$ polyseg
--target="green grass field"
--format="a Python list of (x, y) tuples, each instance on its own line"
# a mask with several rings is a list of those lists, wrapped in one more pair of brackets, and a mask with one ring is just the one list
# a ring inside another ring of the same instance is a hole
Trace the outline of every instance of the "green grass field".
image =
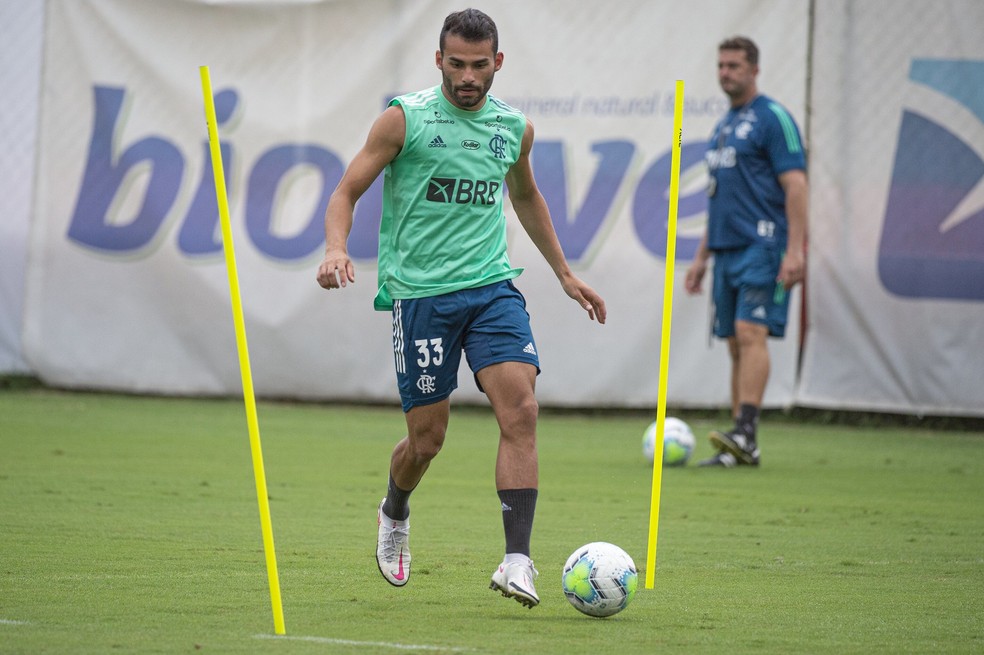
[[(637, 413), (599, 416), (543, 413), (540, 430), (541, 486), (533, 548), (542, 603), (532, 611), (487, 589), (490, 574), (502, 556), (503, 538), (492, 470), (498, 432), (489, 411), (464, 408), (454, 412), (447, 444), (412, 499), (414, 572), (406, 589), (386, 585), (374, 565), (375, 508), (385, 491), (388, 454), (404, 428), (399, 409), (260, 403), (259, 416), (288, 637), (275, 638), (243, 404), (239, 401), (167, 399), (59, 392), (31, 388), (0, 390), (0, 653), (460, 653), (984, 653), (984, 434), (901, 428), (857, 428), (768, 419), (762, 426), (763, 468), (756, 470), (673, 469), (664, 471), (655, 588), (641, 588), (629, 608), (610, 620), (589, 619), (572, 609), (560, 591), (560, 569), (573, 548), (594, 539), (616, 542), (633, 556), (644, 581), (652, 469), (641, 458), (640, 439), (650, 419)], [(692, 416), (700, 458), (711, 453), (703, 434), (717, 424)]]

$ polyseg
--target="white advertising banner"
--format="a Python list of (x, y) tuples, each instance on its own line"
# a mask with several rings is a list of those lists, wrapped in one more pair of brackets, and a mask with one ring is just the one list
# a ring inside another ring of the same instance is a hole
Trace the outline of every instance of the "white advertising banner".
[(26, 265), (30, 227), (31, 190), (33, 185), (38, 108), (44, 4), (0, 1), (0, 114), (0, 373), (29, 373), (30, 369), (23, 356), (22, 331)]
[[(313, 279), (323, 253), (323, 213), (329, 195), (389, 97), (440, 83), (434, 55), (443, 18), (461, 6), (445, 1), (358, 1), (220, 4), (185, 1), (48, 0), (39, 156), (24, 332), (27, 359), (42, 380), (58, 385), (185, 394), (237, 394), (241, 387), (208, 153), (198, 66), (211, 67), (255, 388), (263, 396), (395, 402), (390, 314), (372, 311), (381, 179), (359, 203), (349, 246), (358, 282), (342, 292), (324, 292)], [(726, 346), (709, 343), (708, 296), (686, 297), (682, 279), (707, 218), (703, 150), (714, 123), (728, 106), (716, 80), (717, 42), (736, 33), (750, 35), (762, 49), (761, 89), (786, 104), (802, 127), (805, 113), (808, 1), (585, 2), (504, 0), (487, 9), (499, 26), (504, 63), (491, 92), (525, 111), (536, 127), (533, 167), (574, 270), (606, 297), (610, 322), (600, 327), (566, 296), (513, 216), (508, 219), (512, 263), (527, 268), (516, 284), (526, 294), (543, 369), (537, 393), (545, 406), (656, 406), (674, 89), (677, 78), (687, 83), (668, 402), (688, 406), (727, 406), (729, 370)], [(772, 342), (773, 368), (765, 404), (784, 407), (793, 401), (799, 318), (799, 292), (795, 294), (787, 340)], [(481, 399), (464, 366), (455, 399)]]
[[(809, 329), (797, 404), (854, 409), (871, 409), (916, 414), (984, 415), (981, 380), (984, 369), (984, 94), (984, 4), (976, 0), (842, 1), (817, 3), (814, 68), (811, 170), (811, 249), (809, 267)], [(827, 53), (851, 53), (837, 58)]]

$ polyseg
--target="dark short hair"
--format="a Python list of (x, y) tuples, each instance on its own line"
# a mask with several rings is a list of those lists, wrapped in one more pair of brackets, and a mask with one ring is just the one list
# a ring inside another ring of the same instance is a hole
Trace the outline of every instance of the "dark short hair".
[(756, 44), (749, 38), (742, 36), (735, 36), (724, 40), (718, 46), (718, 50), (739, 50), (744, 52), (749, 63), (754, 66), (758, 65), (759, 55), (759, 50)]
[(479, 42), (491, 40), (493, 54), (498, 53), (498, 34), (496, 24), (488, 15), (476, 9), (469, 8), (461, 11), (452, 13), (447, 16), (440, 34), (439, 44), (441, 53), (444, 52), (447, 34), (454, 34), (469, 42)]

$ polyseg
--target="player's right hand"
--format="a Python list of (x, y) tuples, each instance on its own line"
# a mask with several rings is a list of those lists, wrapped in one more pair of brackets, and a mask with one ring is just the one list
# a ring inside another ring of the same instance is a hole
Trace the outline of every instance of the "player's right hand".
[(317, 280), (320, 286), (326, 289), (342, 288), (355, 281), (355, 272), (353, 263), (345, 252), (337, 250), (331, 250), (326, 252), (325, 258), (319, 267), (317, 275)]
[(685, 290), (690, 294), (699, 294), (702, 290), (702, 280), (707, 268), (705, 263), (695, 261), (687, 271), (684, 284)]

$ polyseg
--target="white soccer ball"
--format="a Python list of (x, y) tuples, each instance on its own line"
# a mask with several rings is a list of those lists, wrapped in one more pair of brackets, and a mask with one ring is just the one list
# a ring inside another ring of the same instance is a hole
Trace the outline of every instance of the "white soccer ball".
[[(686, 464), (694, 451), (696, 444), (696, 439), (688, 424), (678, 418), (666, 417), (664, 427), (663, 462), (664, 466), (682, 466)], [(643, 454), (648, 462), (653, 462), (655, 454), (655, 443), (657, 424), (654, 420), (644, 432), (642, 443)]]
[(624, 609), (634, 597), (638, 583), (638, 573), (630, 556), (619, 547), (607, 542), (593, 542), (580, 547), (571, 554), (564, 567), (562, 580), (564, 593), (571, 605), (584, 614), (595, 617), (606, 617), (614, 615)]

